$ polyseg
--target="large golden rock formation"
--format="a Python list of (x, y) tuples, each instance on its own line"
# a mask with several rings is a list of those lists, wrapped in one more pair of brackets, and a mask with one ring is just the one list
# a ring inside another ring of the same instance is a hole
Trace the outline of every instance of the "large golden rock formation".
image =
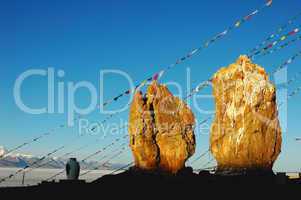
[(172, 95), (166, 86), (160, 85), (155, 81), (153, 81), (147, 90), (147, 91), (144, 97), (140, 91), (135, 93), (133, 101), (130, 110), (129, 123), (130, 145), (134, 158), (136, 167), (143, 170), (157, 170), (175, 174), (181, 169), (185, 167), (185, 161), (195, 152), (195, 138), (193, 128), (195, 122), (194, 115), (184, 102)]
[(217, 161), (219, 171), (232, 171), (271, 170), (274, 162), (281, 151), (281, 130), (278, 119), (278, 114), (276, 102), (276, 93), (274, 85), (269, 81), (268, 76), (263, 68), (251, 62), (249, 58), (245, 56), (240, 56), (236, 62), (225, 68), (220, 69), (214, 76), (212, 80), (213, 86), (213, 93), (215, 100), (215, 107), (216, 111), (214, 121), (211, 127), (210, 144), (211, 151)]

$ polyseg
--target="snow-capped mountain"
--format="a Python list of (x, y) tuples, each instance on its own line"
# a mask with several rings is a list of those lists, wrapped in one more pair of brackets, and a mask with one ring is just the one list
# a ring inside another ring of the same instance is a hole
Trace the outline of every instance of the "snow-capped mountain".
[(34, 158), (34, 156), (32, 155), (27, 154), (23, 154), (17, 153), (18, 154), (13, 154), (12, 156), (25, 158), (28, 159)]
[(27, 164), (27, 162), (21, 158), (18, 157), (6, 156), (0, 159), (0, 167), (25, 167)]
[[(6, 155), (7, 151), (5, 147), (1, 146), (0, 147), (0, 167), (18, 167), (16, 168), (24, 167), (28, 165), (30, 166), (34, 163), (40, 159), (40, 157), (35, 156), (21, 153), (11, 154)], [(34, 167), (42, 168), (59, 169), (65, 168), (65, 166), (68, 160), (68, 158), (48, 157), (42, 161), (37, 164), (34, 165)], [(80, 162), (80, 165), (82, 169), (93, 169), (102, 165), (102, 163), (99, 163), (95, 161), (90, 161), (88, 162)], [(113, 168), (115, 167), (110, 164), (107, 165), (102, 167), (104, 169), (108, 169)], [(4, 154), (5, 156), (1, 158), (2, 154), (3, 156)]]

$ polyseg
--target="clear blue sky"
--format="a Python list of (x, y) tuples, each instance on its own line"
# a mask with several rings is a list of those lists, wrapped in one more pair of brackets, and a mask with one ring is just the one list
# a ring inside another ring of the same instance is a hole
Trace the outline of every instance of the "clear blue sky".
[[(45, 69), (52, 67), (57, 70), (61, 69), (65, 71), (63, 82), (87, 80), (98, 86), (99, 76), (99, 71), (103, 69), (118, 69), (127, 72), (137, 83), (167, 65), (172, 63), (191, 49), (200, 46), (205, 40), (222, 31), (238, 19), (264, 4), (264, 0), (229, 0), (207, 1), (188, 0), (184, 1), (132, 1), (128, 0), (96, 1), (43, 1), (31, 0), (25, 1), (14, 0), (1, 2), (0, 23), (1, 27), (0, 36), (0, 105), (1, 112), (0, 143), (9, 149), (41, 133), (68, 121), (65, 114), (56, 114), (30, 115), (23, 112), (16, 106), (13, 96), (13, 88), (16, 78), (24, 71), (32, 68)], [(176, 81), (185, 87), (186, 81), (185, 73), (188, 66), (191, 70), (191, 85), (195, 86), (201, 81), (206, 79), (222, 66), (233, 63), (240, 54), (246, 53), (280, 25), (301, 10), (301, 0), (274, 0), (273, 6), (257, 16), (249, 22), (205, 50), (191, 60), (182, 64), (164, 76), (161, 82)], [(275, 166), (276, 170), (295, 171), (301, 169), (301, 161), (300, 157), (301, 143), (294, 142), (295, 137), (301, 136), (300, 131), (301, 127), (299, 115), (301, 111), (299, 94), (289, 101), (288, 112), (288, 129), (284, 131), (282, 153)], [(77, 136), (77, 128), (65, 128), (58, 131), (53, 135), (20, 151), (38, 155), (48, 152), (62, 144), (69, 143)], [(25, 102), (33, 106), (38, 107), (45, 105), (47, 98), (46, 78), (32, 78), (24, 84), (22, 94)], [(300, 49), (300, 42), (271, 55), (256, 60), (257, 63), (265, 67), (269, 71)], [(126, 80), (117, 76), (108, 76), (105, 80), (105, 100), (127, 89)], [(109, 143), (116, 136), (111, 136), (98, 143), (92, 143), (95, 138), (91, 137), (84, 137), (72, 145), (67, 151), (78, 145), (92, 142), (90, 147), (76, 156), (80, 157)], [(207, 149), (209, 136), (198, 134), (196, 156)], [(80, 106), (87, 106), (89, 99), (88, 92), (80, 91), (77, 96), (76, 103)], [(288, 79), (300, 70), (301, 58), (288, 67)], [(103, 119), (107, 116), (95, 112), (85, 117), (93, 121)], [(212, 99), (200, 100), (200, 105), (204, 108), (212, 108), (213, 103)], [(128, 110), (109, 121), (115, 123), (120, 118), (127, 121)], [(201, 120), (209, 116), (198, 112), (192, 107), (198, 119)], [(289, 86), (289, 92), (301, 84), (300, 80)], [(128, 99), (124, 98), (111, 107), (118, 107)], [(124, 162), (130, 158), (129, 153), (118, 162)], [(202, 94), (210, 94), (211, 90), (205, 90)], [(207, 158), (196, 164), (200, 166)]]

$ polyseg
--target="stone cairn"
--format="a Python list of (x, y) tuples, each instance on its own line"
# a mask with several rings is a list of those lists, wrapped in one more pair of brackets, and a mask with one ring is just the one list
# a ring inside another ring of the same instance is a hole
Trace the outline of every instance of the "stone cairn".
[(130, 145), (135, 163), (135, 168), (146, 171), (151, 171), (162, 172), (170, 174), (175, 174), (180, 170), (185, 169), (185, 163), (188, 158), (194, 154), (195, 150), (195, 139), (193, 127), (195, 123), (195, 119), (192, 112), (185, 103), (178, 98), (172, 95), (166, 86), (158, 84), (157, 81), (153, 81), (149, 86), (145, 95), (138, 91), (135, 93), (133, 101), (130, 108), (129, 121), (129, 125)]
[(281, 150), (281, 129), (279, 124), (276, 100), (276, 93), (275, 86), (269, 81), (268, 76), (263, 68), (255, 64), (246, 56), (240, 56), (235, 63), (231, 64), (227, 68), (222, 68), (214, 75), (212, 80), (213, 86), (213, 94), (215, 101), (215, 117), (211, 127), (210, 144), (210, 149), (218, 164), (217, 173), (228, 174), (255, 172), (264, 172), (271, 171), (274, 163)]

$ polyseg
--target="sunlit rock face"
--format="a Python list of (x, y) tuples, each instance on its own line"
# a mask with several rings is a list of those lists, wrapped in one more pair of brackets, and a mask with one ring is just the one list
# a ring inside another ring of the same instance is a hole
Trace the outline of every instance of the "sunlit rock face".
[(268, 76), (263, 68), (253, 63), (245, 56), (240, 56), (236, 62), (225, 68), (220, 69), (214, 76), (212, 80), (213, 86), (213, 93), (215, 100), (215, 107), (216, 111), (215, 118), (211, 127), (210, 144), (210, 149), (218, 164), (218, 172), (226, 172), (262, 170), (271, 170), (274, 162), (281, 151), (281, 130), (278, 119), (278, 115), (276, 101), (276, 93), (274, 85), (269, 81)]
[(195, 152), (195, 138), (193, 128), (195, 122), (194, 115), (185, 103), (178, 98), (172, 95), (166, 86), (161, 85), (154, 81), (148, 88), (145, 95), (138, 91), (135, 95), (130, 109), (129, 122), (130, 146), (131, 147), (136, 167), (143, 170), (158, 170), (174, 174), (185, 167), (185, 162)]

